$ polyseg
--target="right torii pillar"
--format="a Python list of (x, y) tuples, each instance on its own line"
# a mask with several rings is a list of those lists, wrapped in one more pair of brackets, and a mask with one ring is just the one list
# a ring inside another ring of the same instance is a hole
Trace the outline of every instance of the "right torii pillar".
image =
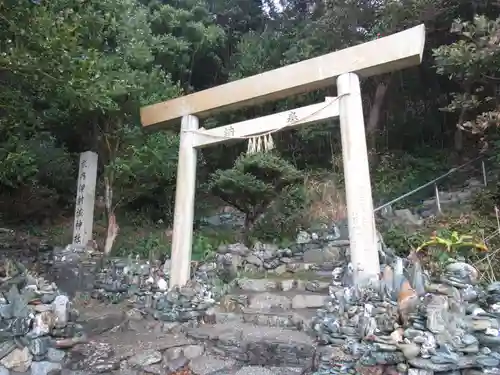
[(337, 79), (337, 86), (339, 101), (339, 112), (346, 197), (350, 245), (351, 262), (354, 268), (354, 278), (357, 285), (365, 285), (379, 278), (380, 266), (377, 245), (372, 195), (362, 102), (359, 77), (353, 73), (341, 74)]

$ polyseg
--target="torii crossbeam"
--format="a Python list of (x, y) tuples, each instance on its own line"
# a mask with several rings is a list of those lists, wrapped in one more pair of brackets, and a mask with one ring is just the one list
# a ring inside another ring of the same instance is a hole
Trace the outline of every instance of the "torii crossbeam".
[[(183, 285), (188, 281), (191, 255), (194, 209), (197, 148), (225, 142), (230, 139), (296, 126), (300, 126), (339, 116), (341, 132), (351, 253), (356, 283), (364, 283), (377, 278), (380, 270), (376, 241), (373, 207), (359, 78), (373, 76), (421, 64), (425, 41), (425, 28), (423, 24), (395, 34), (246, 78), (185, 96), (141, 108), (141, 120), (144, 127), (163, 128), (178, 123), (182, 118), (173, 233), (170, 286)], [(337, 84), (338, 98), (326, 98), (325, 102), (209, 130), (199, 130), (199, 119), (221, 112), (281, 99), (289, 96)], [(291, 115), (299, 120), (289, 124), (289, 119)]]

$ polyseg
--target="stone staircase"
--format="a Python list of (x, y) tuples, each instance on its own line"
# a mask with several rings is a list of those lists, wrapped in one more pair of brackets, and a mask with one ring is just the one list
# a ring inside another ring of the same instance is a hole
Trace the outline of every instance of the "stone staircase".
[(318, 309), (324, 306), (331, 278), (319, 273), (311, 272), (299, 276), (288, 272), (279, 276), (271, 274), (256, 274), (251, 277), (237, 279), (234, 287), (209, 314), (210, 318), (201, 326), (189, 329), (185, 332), (188, 338), (204, 342), (208, 351), (220, 356), (234, 359), (250, 365), (287, 367), (290, 373), (296, 372), (300, 373), (312, 368), (316, 351), (315, 341), (309, 333), (311, 322)]

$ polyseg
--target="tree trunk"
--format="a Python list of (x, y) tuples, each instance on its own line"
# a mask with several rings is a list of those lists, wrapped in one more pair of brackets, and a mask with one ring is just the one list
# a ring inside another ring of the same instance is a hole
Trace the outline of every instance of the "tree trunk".
[(110, 253), (119, 231), (119, 226), (118, 226), (112, 204), (112, 180), (105, 176), (105, 198), (106, 210), (108, 222), (107, 236), (106, 237), (104, 251), (104, 255), (108, 256)]
[(367, 144), (369, 155), (373, 158), (376, 154), (376, 144), (377, 136), (379, 129), (380, 119), (383, 106), (386, 95), (392, 76), (391, 74), (388, 79), (382, 80), (378, 82), (376, 89), (374, 98), (373, 103), (371, 107), (366, 127), (367, 139)]
[(245, 214), (245, 218), (243, 232), (243, 241), (246, 246), (250, 246), (251, 245), (250, 236), (251, 232), (253, 229), (259, 216), (259, 215), (253, 212)]

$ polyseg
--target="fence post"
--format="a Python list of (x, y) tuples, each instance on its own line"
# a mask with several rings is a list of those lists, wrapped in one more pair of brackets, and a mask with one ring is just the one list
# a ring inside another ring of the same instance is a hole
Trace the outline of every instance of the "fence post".
[(487, 186), (487, 181), (486, 170), (484, 160), (481, 161), (481, 162), (483, 178), (484, 186)]
[(437, 209), (440, 214), (442, 213), (440, 201), (439, 192), (437, 184), (434, 184), (435, 189), (436, 203)]

